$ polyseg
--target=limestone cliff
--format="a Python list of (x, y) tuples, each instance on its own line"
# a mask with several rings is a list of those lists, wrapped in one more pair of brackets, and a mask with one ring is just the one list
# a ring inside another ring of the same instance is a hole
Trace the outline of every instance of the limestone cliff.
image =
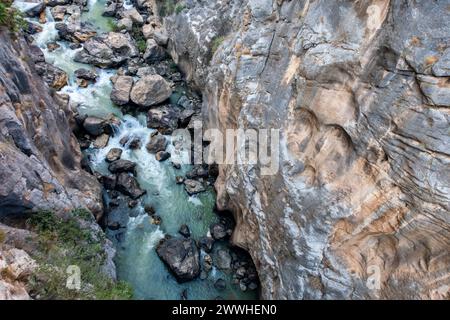
[[(184, 9), (163, 19), (169, 36), (169, 50), (188, 78), (203, 94), (205, 128), (281, 128), (280, 171), (275, 175), (262, 177), (259, 166), (221, 166), (217, 184), (219, 208), (234, 211), (238, 225), (233, 237), (235, 243), (249, 250), (258, 268), (263, 290), (262, 297), (267, 299), (366, 298), (449, 298), (450, 195), (450, 1), (369, 0), (361, 1), (267, 0), (184, 0)], [(380, 286), (375, 285), (379, 274)]]
[(53, 92), (37, 74), (34, 68), (35, 56), (22, 36), (12, 38), (6, 30), (0, 30), (0, 186), (0, 217), (11, 214), (18, 214), (31, 210), (48, 209), (59, 211), (82, 207), (88, 208), (99, 217), (102, 212), (101, 187), (95, 179), (80, 168), (81, 153), (78, 143), (72, 133), (70, 124), (71, 114), (64, 98)]

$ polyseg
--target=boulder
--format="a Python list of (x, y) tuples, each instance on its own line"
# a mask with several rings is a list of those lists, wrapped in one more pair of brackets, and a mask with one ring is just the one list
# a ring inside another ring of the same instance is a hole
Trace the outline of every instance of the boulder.
[(212, 225), (211, 224), (210, 230), (212, 237), (216, 240), (222, 240), (224, 239), (229, 235), (227, 231), (227, 227), (224, 225), (220, 223), (216, 223)]
[(165, 151), (167, 145), (167, 141), (165, 137), (162, 135), (159, 134), (152, 136), (149, 143), (146, 146), (147, 149), (149, 153), (151, 153), (155, 154), (161, 151)]
[(104, 133), (109, 127), (109, 125), (106, 120), (96, 117), (92, 116), (88, 116), (83, 122), (83, 127), (86, 131), (86, 132), (92, 136), (98, 136)]
[(190, 196), (206, 191), (206, 190), (202, 183), (198, 181), (189, 179), (186, 179), (184, 182), (184, 186), (186, 191)]
[(133, 24), (142, 25), (144, 22), (144, 20), (142, 16), (136, 9), (137, 8), (132, 8), (123, 12), (123, 17), (127, 18), (131, 20)]
[(113, 84), (113, 88), (110, 95), (111, 100), (117, 105), (124, 105), (128, 103), (130, 99), (130, 94), (133, 84), (133, 78), (130, 76), (118, 76)]
[(204, 236), (205, 237), (201, 237), (198, 242), (200, 248), (206, 252), (208, 253), (212, 251), (213, 246), (214, 242), (214, 239), (210, 237)]
[(135, 173), (136, 163), (127, 160), (119, 159), (120, 160), (113, 161), (108, 167), (109, 171), (113, 173), (124, 173), (122, 172)]
[(187, 238), (189, 238), (191, 234), (189, 227), (185, 224), (182, 224), (178, 232), (184, 237)]
[(51, 10), (52, 15), (55, 21), (61, 21), (63, 20), (66, 13), (67, 8), (68, 7), (59, 5), (54, 7)]
[(186, 282), (195, 279), (200, 274), (199, 251), (193, 239), (177, 238), (162, 239), (155, 250), (161, 259), (169, 268), (175, 276), (178, 282)]
[(74, 73), (76, 78), (82, 79), (95, 82), (98, 76), (95, 72), (84, 68), (76, 69)]
[(127, 18), (122, 18), (117, 22), (117, 26), (119, 30), (124, 30), (131, 31), (133, 28), (133, 21), (131, 19)]
[(138, 183), (134, 177), (127, 173), (123, 172), (118, 175), (116, 185), (116, 190), (132, 198), (133, 199), (137, 199), (146, 194), (146, 191), (141, 189)]
[(117, 6), (116, 2), (112, 1), (105, 7), (104, 13), (103, 11), (102, 16), (109, 17), (114, 17), (116, 14), (117, 10)]
[(164, 151), (160, 151), (155, 154), (155, 159), (160, 162), (165, 161), (171, 157), (171, 154), (168, 152)]
[(218, 250), (215, 258), (214, 261), (215, 266), (219, 269), (223, 270), (227, 270), (231, 268), (231, 264), (232, 260), (231, 256), (227, 250), (221, 249), (219, 250)]
[(170, 134), (178, 128), (179, 119), (180, 113), (177, 107), (169, 105), (170, 106), (163, 106), (158, 108), (150, 109), (147, 114), (147, 127), (151, 128), (156, 129), (163, 134)]
[(138, 80), (132, 89), (130, 97), (133, 102), (138, 105), (142, 107), (147, 107), (155, 105), (165, 101), (171, 96), (173, 90), (171, 84), (159, 75), (147, 75)]
[(102, 134), (95, 139), (94, 144), (93, 142), (94, 147), (100, 149), (106, 147), (109, 141), (110, 136), (109, 135), (104, 133), (105, 134)]
[(61, 69), (50, 64), (45, 62), (40, 62), (35, 64), (35, 67), (37, 72), (49, 86), (57, 90), (59, 90), (68, 84), (68, 76), (66, 72)]
[(154, 39), (148, 39), (147, 42), (147, 46), (143, 57), (147, 63), (156, 63), (161, 61), (167, 58), (167, 54), (164, 48), (159, 45), (158, 44)]
[(142, 28), (142, 32), (145, 39), (150, 39), (152, 38), (155, 31), (155, 28), (150, 24), (145, 24)]
[(47, 48), (49, 52), (52, 52), (58, 49), (59, 47), (60, 49), (60, 45), (56, 42), (51, 42), (47, 44)]

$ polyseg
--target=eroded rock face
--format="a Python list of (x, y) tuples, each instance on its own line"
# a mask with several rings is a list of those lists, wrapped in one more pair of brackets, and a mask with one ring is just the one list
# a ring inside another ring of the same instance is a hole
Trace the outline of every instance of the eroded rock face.
[(37, 74), (30, 59), (23, 59), (19, 57), (33, 57), (26, 42), (20, 37), (13, 42), (5, 31), (0, 31), (0, 187), (0, 216), (19, 214), (26, 210), (48, 209), (57, 211), (83, 207), (90, 209), (97, 217), (101, 217), (103, 210), (100, 186), (96, 179), (81, 169), (80, 165), (81, 157), (79, 146), (71, 131), (70, 119), (72, 114), (67, 104), (60, 99), (52, 99), (49, 88)]
[(170, 83), (163, 78), (159, 75), (145, 75), (140, 79), (136, 82), (131, 91), (130, 97), (133, 102), (139, 106), (143, 107), (147, 107), (155, 105), (163, 102), (168, 99), (171, 95), (173, 90)]
[[(355, 1), (264, 0), (198, 1), (189, 1), (188, 10), (167, 18), (164, 23), (170, 38), (168, 49), (190, 81), (203, 91), (204, 99), (203, 113), (206, 117), (204, 128), (232, 129), (237, 128), (280, 128), (280, 165), (275, 174), (263, 176), (259, 166), (220, 166), (220, 174), (216, 184), (219, 208), (233, 210), (237, 223), (232, 241), (250, 251), (258, 269), (262, 287), (262, 297), (267, 299), (336, 298), (354, 299), (369, 298), (449, 298), (450, 153), (448, 76), (449, 64), (450, 13), (445, 1), (408, 2), (383, 0)], [(371, 286), (372, 276), (378, 277), (380, 286)]]

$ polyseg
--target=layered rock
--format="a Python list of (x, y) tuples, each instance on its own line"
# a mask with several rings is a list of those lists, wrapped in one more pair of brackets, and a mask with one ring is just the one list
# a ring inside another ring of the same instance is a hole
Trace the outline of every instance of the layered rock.
[(233, 129), (238, 128), (272, 128), (280, 130), (279, 168), (272, 175), (262, 175), (260, 165), (230, 166), (221, 165), (217, 184), (219, 208), (233, 210), (237, 223), (232, 241), (250, 252), (259, 272), (263, 299), (337, 298), (353, 299), (370, 298), (448, 298), (450, 266), (449, 247), (450, 198), (449, 63), (450, 13), (445, 2), (430, 1), (414, 2), (381, 0), (361, 1), (258, 0), (206, 1), (186, 1), (187, 9), (164, 20), (170, 38), (168, 48), (190, 82), (203, 92), (205, 128)]

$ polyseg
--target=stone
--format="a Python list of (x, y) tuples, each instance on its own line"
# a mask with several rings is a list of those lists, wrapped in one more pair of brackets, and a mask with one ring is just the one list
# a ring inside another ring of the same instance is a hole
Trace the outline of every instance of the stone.
[(176, 176), (176, 184), (183, 184), (184, 182), (184, 178), (181, 176)]
[(258, 286), (255, 282), (251, 282), (247, 287), (249, 290), (253, 291), (257, 289), (258, 287)]
[(191, 234), (189, 227), (185, 224), (182, 224), (178, 232), (184, 237), (187, 238), (189, 238)]
[(160, 29), (157, 29), (153, 34), (153, 38), (156, 42), (159, 45), (164, 47), (167, 46), (169, 40), (168, 36), (166, 32)]
[(208, 170), (201, 165), (196, 165), (187, 173), (186, 174), (186, 178), (191, 179), (206, 178), (210, 175), (209, 174)]
[(147, 149), (149, 153), (151, 153), (155, 154), (161, 151), (165, 151), (167, 146), (167, 139), (162, 135), (158, 134), (153, 136), (152, 136), (149, 142), (146, 146)]
[(241, 279), (245, 277), (247, 272), (245, 268), (246, 267), (239, 267), (236, 271), (235, 273), (237, 278), (237, 279)]
[(205, 254), (203, 258), (203, 268), (205, 271), (209, 271), (211, 270), (213, 266), (213, 262), (211, 256), (209, 254)]
[(85, 119), (83, 123), (83, 127), (86, 132), (92, 136), (99, 136), (104, 133), (109, 125), (106, 120), (97, 117), (91, 116), (90, 116)]
[(149, 39), (151, 39), (153, 36), (155, 30), (153, 26), (150, 24), (146, 24), (142, 27), (142, 31), (144, 38)]
[(218, 279), (214, 284), (214, 288), (219, 291), (222, 291), (226, 289), (226, 284), (225, 280), (221, 279)]
[(123, 172), (117, 176), (116, 190), (130, 197), (135, 200), (141, 197), (145, 194), (146, 194), (146, 191), (140, 188), (138, 183), (134, 177), (127, 173)]
[(148, 75), (139, 79), (135, 84), (132, 89), (130, 97), (133, 102), (139, 106), (144, 107), (149, 107), (163, 102), (168, 99), (171, 95), (173, 90), (171, 84), (159, 75)]
[(23, 7), (19, 7), (22, 13), (24, 13), (27, 17), (31, 17), (31, 18), (40, 16), (40, 14), (44, 12), (46, 6), (44, 1), (38, 0), (40, 1), (33, 1), (27, 2), (27, 6), (22, 8)]
[(164, 48), (159, 45), (158, 44), (154, 39), (148, 39), (146, 45), (146, 49), (143, 57), (147, 63), (156, 63), (161, 61), (167, 58), (167, 54)]
[(133, 9), (129, 9), (123, 12), (123, 16), (131, 20), (133, 24), (142, 25), (144, 22), (144, 20), (142, 16), (136, 9), (137, 8), (131, 8)]
[(156, 225), (161, 225), (162, 221), (161, 217), (157, 215), (153, 214), (150, 218), (151, 222), (151, 224)]
[(108, 144), (110, 137), (109, 135), (104, 133), (105, 134), (102, 134), (95, 139), (94, 144), (93, 142), (94, 147), (99, 149), (101, 148), (105, 148)]
[(35, 64), (36, 71), (44, 80), (49, 86), (57, 90), (59, 90), (66, 86), (68, 82), (68, 76), (66, 72), (61, 69), (50, 64), (45, 62), (40, 62)]
[(135, 173), (136, 163), (128, 160), (119, 159), (111, 163), (108, 167), (109, 171), (113, 173), (124, 173), (122, 172)]
[(117, 26), (119, 30), (124, 30), (131, 31), (133, 28), (133, 21), (129, 18), (122, 18), (117, 22)]
[(100, 179), (100, 181), (106, 190), (114, 190), (116, 187), (117, 177), (114, 175), (102, 175)]
[(114, 17), (116, 15), (117, 7), (117, 3), (113, 1), (111, 1), (106, 7), (103, 13), (102, 12), (102, 16), (109, 17)]
[(47, 44), (47, 48), (49, 52), (52, 52), (60, 48), (60, 45), (56, 42), (50, 42)]
[(437, 106), (446, 107), (450, 107), (450, 84), (446, 78), (439, 78), (430, 76), (418, 75), (417, 77), (419, 81), (421, 89), (423, 93), (429, 100), (433, 104)]
[(83, 68), (81, 68), (76, 70), (75, 70), (74, 74), (76, 78), (82, 79), (90, 81), (95, 82), (98, 77), (97, 73), (91, 70)]
[(121, 106), (126, 104), (129, 103), (130, 99), (130, 94), (133, 84), (133, 78), (130, 76), (119, 76), (114, 82), (112, 91), (111, 92), (110, 97), (113, 102), (117, 105)]
[(232, 260), (230, 255), (228, 251), (223, 249), (219, 249), (221, 250), (218, 250), (216, 256), (214, 260), (214, 263), (217, 268), (223, 270), (227, 270), (231, 268), (231, 262)]
[(184, 282), (191, 281), (200, 275), (199, 251), (194, 240), (183, 238), (170, 238), (161, 240), (156, 249), (157, 254), (168, 267), (175, 276), (178, 282)]
[(200, 193), (205, 192), (206, 190), (202, 183), (198, 181), (189, 179), (185, 179), (187, 180), (184, 180), (184, 184), (186, 192), (191, 196)]
[(215, 240), (221, 240), (225, 239), (228, 235), (226, 226), (220, 223), (215, 223), (210, 227), (210, 231), (212, 236)]
[(51, 10), (52, 15), (56, 22), (57, 21), (61, 21), (63, 20), (66, 13), (67, 6), (61, 6), (59, 5), (54, 7)]
[(168, 152), (164, 151), (160, 151), (155, 154), (155, 159), (160, 162), (161, 162), (165, 161), (171, 157), (171, 154)]
[(156, 129), (163, 134), (172, 134), (174, 130), (178, 129), (179, 117), (180, 113), (177, 107), (172, 106), (164, 106), (152, 109), (149, 110), (147, 114), (147, 127), (151, 128)]
[(106, 158), (105, 160), (110, 163), (120, 159), (122, 154), (122, 149), (118, 148), (113, 148), (109, 150), (106, 156)]

